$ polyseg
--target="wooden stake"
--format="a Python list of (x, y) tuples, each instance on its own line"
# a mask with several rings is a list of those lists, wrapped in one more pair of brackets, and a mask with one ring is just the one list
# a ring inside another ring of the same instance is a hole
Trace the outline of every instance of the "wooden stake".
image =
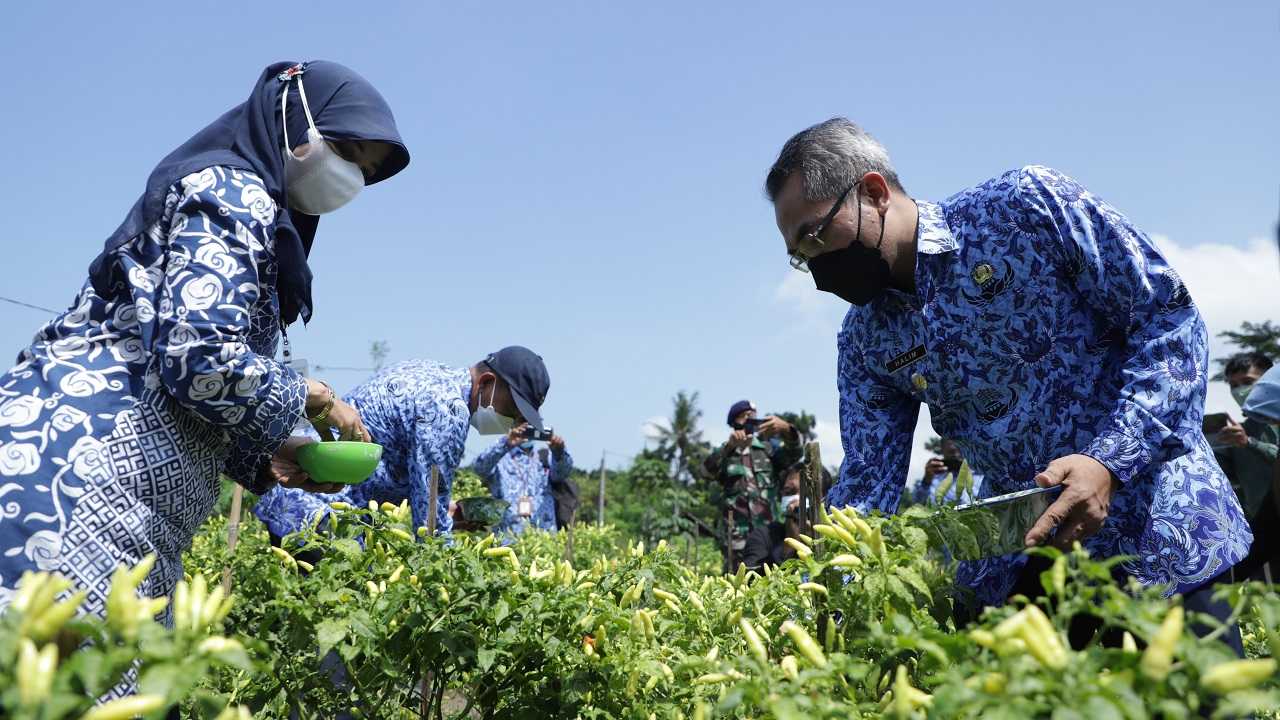
[(806, 443), (805, 450), (806, 465), (801, 477), (799, 518), (800, 532), (813, 537), (813, 527), (819, 520), (818, 507), (823, 501), (821, 494), (822, 467), (819, 443), (815, 442)]
[(429, 506), (430, 510), (427, 521), (428, 535), (433, 537), (436, 533), (438, 509), (439, 489), (439, 471), (438, 466), (433, 465), (431, 469), (431, 480), (429, 490)]
[(603, 450), (599, 472), (599, 489), (597, 506), (598, 512), (598, 527), (603, 527), (604, 523), (605, 489), (605, 455)]
[[(237, 544), (241, 514), (243, 493), (243, 488), (239, 483), (235, 483), (233, 490), (231, 507), (227, 530), (228, 534), (228, 553), (234, 553)], [(225, 596), (230, 594), (231, 588), (232, 569), (230, 561), (223, 571), (222, 585)]]
[(576, 507), (571, 512), (567, 527), (567, 533), (565, 553), (565, 559), (572, 564), (574, 560), (574, 532), (576, 521)]

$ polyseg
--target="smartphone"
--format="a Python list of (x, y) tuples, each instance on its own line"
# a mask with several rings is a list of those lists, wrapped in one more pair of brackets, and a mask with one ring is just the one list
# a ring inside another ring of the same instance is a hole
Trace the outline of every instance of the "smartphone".
[(1229, 415), (1226, 413), (1213, 413), (1211, 414), (1206, 414), (1203, 419), (1203, 431), (1206, 436), (1210, 436), (1215, 434), (1226, 428), (1229, 422)]
[(1213, 450), (1221, 450), (1230, 447), (1221, 441), (1220, 436), (1221, 431), (1225, 429), (1229, 421), (1229, 416), (1225, 413), (1212, 413), (1204, 416), (1203, 423), (1203, 431)]
[(961, 560), (976, 560), (1015, 553), (1025, 549), (1025, 535), (1063, 490), (1062, 485), (1045, 488), (1036, 488), (988, 498), (972, 503), (956, 506), (951, 522), (960, 522), (965, 528), (939, 528), (943, 540), (954, 557)]
[(759, 426), (765, 422), (765, 418), (749, 418), (743, 422), (743, 431), (748, 434), (755, 434), (758, 430)]

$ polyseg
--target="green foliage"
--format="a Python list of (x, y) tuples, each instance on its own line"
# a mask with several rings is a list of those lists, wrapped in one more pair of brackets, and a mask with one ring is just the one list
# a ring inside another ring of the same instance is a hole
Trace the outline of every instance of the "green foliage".
[[(970, 627), (953, 626), (953, 570), (934, 550), (917, 510), (887, 519), (835, 512), (798, 558), (762, 575), (707, 576), (690, 569), (677, 546), (626, 547), (617, 528), (576, 528), (574, 563), (565, 562), (565, 534), (525, 533), (512, 548), (498, 548), (493, 538), (458, 537), (453, 544), (410, 539), (404, 510), (387, 507), (381, 510), (342, 509), (330, 535), (302, 534), (297, 548), (323, 551), (324, 558), (309, 575), (267, 549), (264, 532), (250, 528), (234, 557), (228, 555), (214, 522), (190, 553), (190, 566), (213, 569), (232, 564), (237, 592), (247, 597), (233, 614), (260, 669), (257, 674), (224, 671), (213, 687), (248, 701), (263, 718), (327, 718), (357, 705), (364, 718), (446, 717), (509, 718), (651, 718), (1044, 717), (1189, 717), (1211, 707), (1221, 716), (1268, 710), (1280, 704), (1280, 683), (1268, 662), (1236, 667), (1225, 645), (1192, 636), (1181, 624), (1162, 640), (1160, 628), (1169, 624), (1171, 603), (1154, 590), (1115, 587), (1109, 570), (1115, 561), (1095, 562), (1079, 549), (1067, 555), (1045, 550), (1055, 565), (1043, 578), (1049, 595), (1036, 604), (989, 609)], [(1280, 598), (1270, 586), (1250, 583), (1221, 591), (1245, 622), (1251, 653), (1272, 656), (1280, 646)], [(1066, 624), (1080, 611), (1099, 616), (1106, 627), (1126, 628), (1136, 639), (1133, 649), (1104, 648), (1096, 641), (1079, 651), (1066, 648)], [(331, 647), (343, 661), (353, 686), (340, 690), (318, 670), (319, 660)], [(1154, 648), (1168, 648), (1170, 661), (1155, 675)], [(658, 482), (638, 470), (635, 483)]]
[(931, 453), (935, 456), (941, 456), (942, 452), (942, 438), (937, 436), (932, 436), (924, 443), (924, 450), (929, 453)]
[(692, 484), (700, 474), (701, 463), (710, 452), (710, 446), (702, 438), (702, 432), (698, 425), (703, 412), (697, 407), (698, 392), (687, 393), (681, 389), (673, 399), (672, 416), (663, 423), (652, 426), (659, 444), (655, 452), (658, 457), (670, 463), (672, 478), (684, 484)]
[(473, 469), (469, 468), (459, 468), (454, 475), (451, 496), (452, 500), (458, 500), (473, 497), (489, 497), (491, 493), (480, 476)]
[(816, 417), (802, 410), (797, 413), (791, 411), (775, 413), (776, 416), (786, 421), (796, 428), (800, 436), (800, 442), (810, 442), (816, 439)]
[[(1223, 338), (1238, 348), (1238, 352), (1259, 352), (1275, 360), (1280, 360), (1280, 327), (1269, 321), (1258, 323), (1244, 321), (1239, 329), (1219, 332), (1218, 337)], [(1230, 356), (1222, 358), (1215, 359), (1218, 369), (1212, 380), (1224, 380), (1223, 370)]]
[(380, 370), (385, 363), (386, 359), (390, 352), (390, 346), (388, 341), (384, 340), (372, 341), (370, 348), (370, 357), (374, 372)]
[(138, 696), (104, 704), (95, 711), (97, 719), (125, 718), (144, 713), (149, 717), (162, 717), (166, 710), (184, 702), (187, 717), (224, 719), (242, 717), (223, 695), (201, 686), (208, 674), (220, 667), (249, 671), (254, 669), (240, 642), (219, 635), (231, 602), (224, 599), (220, 588), (209, 594), (203, 577), (180, 583), (171, 610), (176, 626), (168, 630), (152, 617), (169, 603), (136, 596), (136, 586), (151, 567), (152, 557), (133, 571), (117, 571), (107, 603), (107, 616), (74, 615), (84, 599), (83, 591), (54, 602), (72, 583), (50, 573), (27, 573), (0, 618), (0, 716), (17, 720), (53, 720), (82, 717), (95, 706), (95, 700), (135, 679)]

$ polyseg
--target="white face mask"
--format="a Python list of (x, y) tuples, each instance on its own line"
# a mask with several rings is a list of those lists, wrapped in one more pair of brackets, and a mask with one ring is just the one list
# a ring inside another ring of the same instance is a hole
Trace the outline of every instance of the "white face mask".
[(798, 502), (800, 497), (797, 493), (796, 495), (792, 495), (782, 496), (781, 500), (782, 504), (782, 508), (784, 512), (789, 508), (793, 502)]
[(297, 81), (309, 128), (307, 133), (308, 145), (304, 155), (300, 158), (291, 151), (288, 136), (286, 108), (287, 104), (288, 87), (282, 95), (282, 114), (284, 125), (285, 153), (285, 183), (290, 206), (308, 215), (319, 215), (331, 212), (350, 202), (365, 186), (364, 173), (358, 165), (337, 155), (316, 128), (307, 102), (302, 76), (298, 74)]
[(480, 406), (470, 417), (470, 424), (482, 435), (495, 435), (504, 434), (510, 431), (514, 425), (514, 419), (500, 414), (496, 410), (492, 404), (496, 395), (496, 383), (495, 383), (489, 406)]

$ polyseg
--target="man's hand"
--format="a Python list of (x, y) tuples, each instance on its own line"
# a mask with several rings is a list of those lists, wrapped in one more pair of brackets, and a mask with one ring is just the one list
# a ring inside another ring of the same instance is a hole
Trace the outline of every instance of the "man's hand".
[(557, 457), (561, 456), (565, 450), (565, 441), (559, 435), (553, 435), (549, 441), (549, 447), (553, 454)]
[(947, 468), (943, 459), (936, 457), (931, 459), (925, 464), (924, 473), (926, 478), (931, 478), (938, 475), (942, 475), (948, 472)]
[(1086, 539), (1098, 531), (1108, 515), (1110, 501), (1118, 483), (1108, 469), (1091, 457), (1079, 453), (1054, 460), (1034, 479), (1039, 487), (1063, 485), (1064, 489), (1056, 500), (1037, 521), (1024, 538), (1027, 547), (1044, 544), (1053, 528), (1058, 527), (1053, 544), (1060, 549), (1067, 550), (1077, 541)]
[(1226, 426), (1220, 431), (1218, 436), (1220, 441), (1224, 444), (1239, 448), (1247, 447), (1249, 439), (1246, 431), (1241, 424), (1228, 417)]
[(748, 446), (751, 441), (751, 436), (744, 431), (739, 429), (733, 429), (726, 443), (726, 448), (730, 450), (736, 450)]
[(515, 447), (523, 443), (527, 439), (526, 434), (529, 426), (526, 422), (512, 428), (507, 434), (506, 440), (508, 447)]
[(343, 486), (339, 484), (322, 484), (312, 481), (309, 475), (297, 464), (296, 454), (299, 447), (315, 442), (309, 438), (295, 436), (286, 441), (277, 451), (271, 460), (269, 472), (272, 478), (280, 485), (287, 488), (296, 488), (315, 493), (331, 493), (339, 491)]
[(792, 436), (796, 433), (794, 427), (786, 421), (778, 417), (770, 415), (763, 419), (756, 430), (760, 438), (765, 439), (775, 436)]

